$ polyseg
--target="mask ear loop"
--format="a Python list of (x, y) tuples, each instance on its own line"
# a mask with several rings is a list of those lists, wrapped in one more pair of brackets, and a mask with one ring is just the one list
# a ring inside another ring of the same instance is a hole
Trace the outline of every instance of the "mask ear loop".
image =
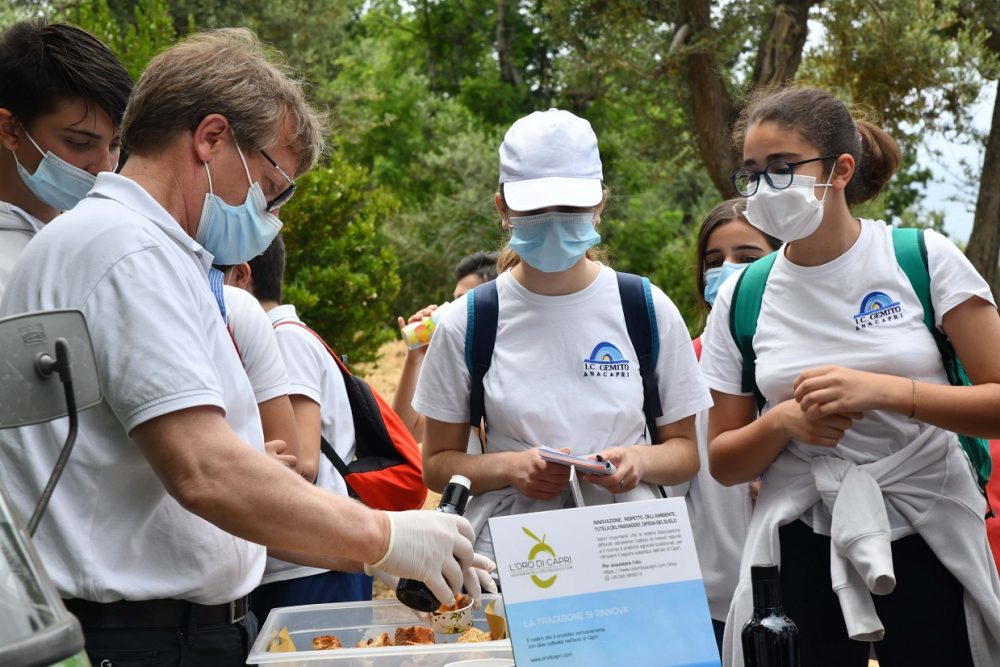
[(822, 203), (825, 203), (825, 197), (831, 186), (833, 175), (835, 174), (836, 164), (835, 162), (833, 167), (826, 183), (821, 187), (824, 187), (824, 192), (823, 197), (818, 200)]
[(250, 175), (247, 163), (243, 154), (236, 140), (235, 134), (231, 127), (231, 132), (233, 135), (234, 140), (234, 144), (237, 150), (239, 156), (244, 167), (247, 178), (249, 183), (252, 188), (253, 182)]
[(213, 186), (212, 184), (212, 180), (209, 167), (207, 162), (203, 163), (204, 168), (205, 167), (207, 175), (209, 188), (209, 194), (214, 194)]

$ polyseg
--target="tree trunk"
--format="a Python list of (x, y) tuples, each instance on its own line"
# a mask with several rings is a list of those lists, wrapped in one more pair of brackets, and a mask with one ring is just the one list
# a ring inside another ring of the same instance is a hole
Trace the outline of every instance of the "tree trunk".
[[(736, 195), (729, 177), (739, 159), (731, 140), (731, 129), (736, 117), (735, 104), (725, 85), (714, 53), (707, 47), (692, 49), (685, 57), (684, 75), (690, 95), (691, 109), (700, 153), (703, 162), (713, 183), (722, 195), (728, 197)], [(710, 22), (711, 0), (680, 0), (681, 19), (680, 24), (690, 26), (690, 40), (706, 40), (711, 27)]]
[(520, 79), (517, 69), (514, 64), (509, 31), (506, 26), (506, 0), (497, 0), (496, 5), (497, 9), (496, 40), (496, 48), (499, 65), (501, 82), (515, 86), (520, 85)]
[[(686, 41), (697, 45), (686, 53), (684, 73), (691, 99), (691, 108), (700, 154), (713, 184), (723, 196), (730, 197), (736, 194), (729, 177), (738, 164), (740, 153), (732, 144), (731, 132), (739, 111), (726, 86), (710, 43), (712, 0), (680, 0), (680, 30), (687, 26), (691, 35)], [(776, 0), (770, 29), (762, 35), (751, 84), (752, 88), (785, 84), (793, 80), (798, 69), (807, 35), (807, 19), (810, 8), (823, 0)], [(679, 31), (678, 41), (684, 40)]]
[(809, 10), (822, 0), (779, 0), (775, 5), (773, 17), (768, 31), (763, 34), (758, 50), (758, 54), (753, 73), (754, 87), (782, 86), (794, 80), (801, 58), (808, 32), (807, 23)]
[(986, 145), (973, 226), (966, 252), (967, 257), (989, 284), (995, 299), (1000, 299), (1000, 282), (998, 274), (998, 257), (1000, 257), (1000, 81), (998, 81), (998, 91), (995, 99), (990, 131)]

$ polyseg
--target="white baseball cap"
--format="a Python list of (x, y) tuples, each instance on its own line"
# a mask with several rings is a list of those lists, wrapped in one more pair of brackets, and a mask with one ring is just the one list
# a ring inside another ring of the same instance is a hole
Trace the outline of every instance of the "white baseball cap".
[(598, 205), (603, 197), (602, 183), (603, 175), (596, 136), (589, 122), (567, 111), (553, 108), (543, 112), (537, 111), (516, 121), (507, 132), (499, 150), (500, 162), (500, 182), (503, 186), (503, 196), (509, 208), (516, 211), (528, 211), (553, 206), (591, 207)]

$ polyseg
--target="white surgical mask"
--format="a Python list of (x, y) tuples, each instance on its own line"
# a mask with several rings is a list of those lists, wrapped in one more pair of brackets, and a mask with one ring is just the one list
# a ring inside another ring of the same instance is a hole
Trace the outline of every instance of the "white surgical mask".
[(781, 190), (772, 189), (762, 176), (756, 193), (748, 198), (746, 216), (749, 222), (759, 230), (784, 242), (791, 242), (805, 238), (813, 234), (821, 224), (823, 218), (825, 194), (822, 199), (815, 199), (814, 187), (830, 188), (833, 172), (825, 184), (817, 185), (815, 177), (795, 174), (789, 187)]
[(211, 174), (207, 163), (204, 164), (208, 177), (209, 191), (206, 195), (195, 239), (212, 254), (216, 264), (233, 265), (248, 261), (265, 251), (280, 231), (282, 224), (279, 218), (266, 210), (266, 199), (259, 183), (252, 181), (246, 161), (237, 143), (236, 148), (245, 170), (250, 185), (245, 203), (234, 206), (228, 204), (212, 191)]

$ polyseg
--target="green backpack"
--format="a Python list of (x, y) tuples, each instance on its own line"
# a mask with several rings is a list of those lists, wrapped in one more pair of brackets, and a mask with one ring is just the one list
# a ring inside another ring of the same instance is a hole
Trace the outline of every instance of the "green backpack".
[[(772, 253), (749, 265), (739, 278), (733, 295), (730, 313), (730, 332), (743, 357), (742, 392), (753, 392), (759, 412), (764, 407), (765, 400), (756, 383), (756, 356), (752, 345), (767, 279), (778, 253)], [(894, 228), (892, 232), (895, 257), (922, 304), (924, 324), (932, 335), (939, 350), (950, 384), (954, 386), (968, 386), (972, 383), (948, 338), (935, 326), (935, 318), (931, 297), (926, 247), (923, 231), (915, 228)], [(969, 460), (981, 491), (985, 494), (985, 489), (991, 473), (991, 459), (987, 440), (959, 434), (960, 442)]]

